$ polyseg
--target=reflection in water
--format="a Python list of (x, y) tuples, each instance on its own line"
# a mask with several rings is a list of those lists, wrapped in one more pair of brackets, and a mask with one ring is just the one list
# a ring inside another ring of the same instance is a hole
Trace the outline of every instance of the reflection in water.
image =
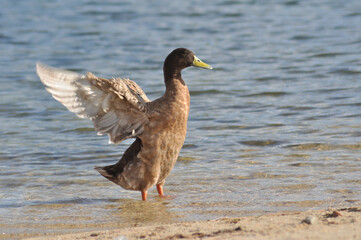
[[(24, 216), (20, 221), (19, 219), (14, 223), (8, 220), (0, 225), (3, 230), (0, 236), (4, 238), (37, 236), (41, 233), (54, 233), (61, 232), (65, 230), (73, 232), (82, 231), (90, 231), (100, 228), (105, 229), (119, 227), (127, 227), (143, 225), (166, 223), (177, 221), (179, 218), (177, 214), (169, 210), (169, 203), (166, 199), (156, 198), (155, 201), (146, 201), (126, 199), (92, 199), (72, 200), (66, 201), (69, 203), (38, 203), (22, 209)], [(19, 229), (27, 229), (25, 232), (19, 231)]]
[(156, 200), (158, 201), (145, 201), (147, 202), (139, 201), (133, 201), (129, 200), (129, 201), (119, 206), (114, 205), (112, 213), (114, 216), (118, 216), (121, 221), (132, 223), (153, 223), (151, 224), (158, 223), (168, 223), (178, 219), (178, 215), (173, 212), (169, 211), (168, 206), (169, 202), (165, 201), (161, 199)]

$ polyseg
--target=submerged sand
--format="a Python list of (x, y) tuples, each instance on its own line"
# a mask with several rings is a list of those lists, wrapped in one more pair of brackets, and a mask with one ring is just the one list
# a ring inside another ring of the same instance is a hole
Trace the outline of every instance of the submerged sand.
[(224, 240), (243, 239), (251, 240), (266, 239), (290, 239), (294, 240), (301, 239), (325, 239), (329, 240), (336, 239), (361, 239), (361, 205), (334, 209), (320, 210), (312, 210), (301, 212), (290, 212), (233, 218), (222, 218), (205, 221), (188, 222), (141, 226), (134, 224), (134, 226), (120, 229), (106, 230), (96, 230), (89, 232), (51, 236), (46, 235), (30, 239), (61, 239), (65, 240), (76, 239), (112, 239), (116, 240), (137, 239), (163, 239), (167, 240), (178, 239), (220, 239)]

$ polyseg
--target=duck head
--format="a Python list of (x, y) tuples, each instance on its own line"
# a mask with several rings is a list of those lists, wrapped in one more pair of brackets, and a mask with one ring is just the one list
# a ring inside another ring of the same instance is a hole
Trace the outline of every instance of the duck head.
[(208, 69), (212, 69), (212, 67), (202, 61), (197, 57), (195, 55), (193, 52), (185, 48), (177, 48), (170, 53), (165, 60), (163, 68), (165, 76), (173, 75), (174, 76), (180, 74), (181, 70), (188, 67), (192, 66), (197, 67)]

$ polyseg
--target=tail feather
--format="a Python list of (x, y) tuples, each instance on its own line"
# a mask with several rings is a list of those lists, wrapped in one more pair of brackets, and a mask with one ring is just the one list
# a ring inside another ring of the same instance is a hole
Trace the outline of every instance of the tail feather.
[(103, 176), (109, 180), (119, 185), (119, 178), (118, 178), (121, 173), (122, 173), (123, 169), (124, 168), (119, 168), (119, 167), (116, 163), (115, 165), (111, 165), (102, 167), (98, 166), (94, 167), (95, 171), (96, 170)]
[(114, 178), (114, 174), (108, 171), (107, 168), (110, 166), (103, 167), (97, 166), (93, 168), (98, 171), (103, 177), (104, 175), (104, 177), (109, 179)]

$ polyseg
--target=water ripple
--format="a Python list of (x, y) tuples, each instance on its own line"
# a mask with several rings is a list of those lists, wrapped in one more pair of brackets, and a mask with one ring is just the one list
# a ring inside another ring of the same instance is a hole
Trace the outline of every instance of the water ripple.
[[(2, 0), (0, 11), (0, 79), (1, 83), (0, 124), (1, 199), (0, 208), (0, 227), (9, 239), (42, 233), (66, 232), (100, 227), (109, 228), (134, 222), (147, 223), (205, 219), (290, 210), (301, 210), (351, 202), (360, 200), (360, 104), (361, 47), (359, 1), (308, 0), (238, 1), (233, 0), (204, 2), (198, 1), (102, 1), (86, 0), (20, 1)], [(202, 59), (214, 67), (212, 71), (190, 68), (183, 71), (182, 75), (190, 90), (191, 104), (187, 136), (177, 164), (165, 184), (166, 193), (177, 197), (171, 200), (158, 199), (155, 188), (149, 189), (149, 202), (142, 202), (138, 192), (124, 190), (100, 176), (93, 166), (114, 164), (133, 141), (128, 140), (116, 145), (108, 145), (106, 136), (98, 137), (90, 120), (79, 119), (51, 97), (43, 87), (35, 73), (35, 62), (39, 61), (81, 73), (91, 71), (102, 77), (127, 77), (137, 82), (152, 100), (160, 97), (164, 92), (162, 67), (164, 58), (176, 47), (188, 47)]]

